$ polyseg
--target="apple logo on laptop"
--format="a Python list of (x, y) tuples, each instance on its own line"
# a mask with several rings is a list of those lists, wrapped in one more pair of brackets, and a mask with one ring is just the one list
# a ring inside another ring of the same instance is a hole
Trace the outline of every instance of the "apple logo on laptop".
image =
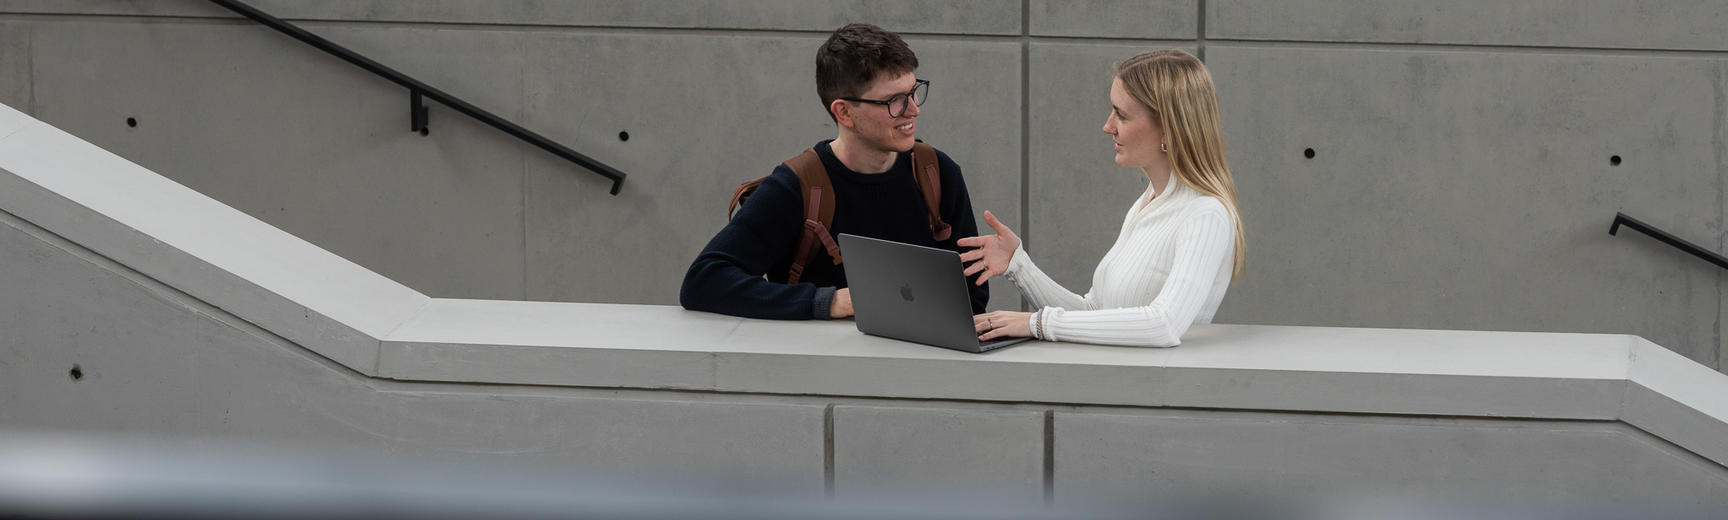
[(901, 296), (904, 300), (909, 302), (914, 301), (914, 296), (911, 286), (906, 284), (903, 284), (899, 291)]

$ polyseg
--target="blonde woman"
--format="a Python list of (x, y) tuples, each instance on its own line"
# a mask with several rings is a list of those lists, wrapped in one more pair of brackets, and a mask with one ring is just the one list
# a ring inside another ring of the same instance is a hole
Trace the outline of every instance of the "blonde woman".
[(1163, 50), (1140, 54), (1116, 65), (1110, 93), (1111, 110), (1102, 129), (1113, 138), (1116, 164), (1142, 170), (1149, 188), (1129, 206), (1117, 240), (1095, 270), (1091, 291), (1081, 296), (1061, 287), (1035, 265), (1013, 232), (986, 210), (985, 219), (997, 234), (960, 239), (967, 275), (982, 273), (976, 283), (1003, 274), (1040, 309), (1035, 312), (995, 311), (974, 317), (981, 342), (1002, 337), (1033, 336), (1044, 340), (1155, 347), (1175, 346), (1193, 323), (1210, 323), (1231, 281), (1243, 272), (1245, 255), (1235, 188), (1225, 157), (1216, 92), (1207, 69), (1196, 57), (1179, 50)]

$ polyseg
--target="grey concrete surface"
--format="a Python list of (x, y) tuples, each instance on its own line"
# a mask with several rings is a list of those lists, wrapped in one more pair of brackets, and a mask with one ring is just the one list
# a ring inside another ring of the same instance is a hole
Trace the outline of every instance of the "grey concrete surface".
[[(0, 285), (10, 289), (0, 303), (0, 334), (0, 421), (15, 429), (114, 433), (206, 443), (230, 439), (363, 450), (406, 458), (530, 461), (597, 473), (766, 480), (783, 489), (815, 494), (824, 489), (823, 406), (795, 396), (731, 398), (683, 392), (639, 395), (573, 388), (407, 383), (366, 378), (72, 244), (54, 244), (27, 223), (9, 219), (0, 229)], [(1722, 467), (1615, 423), (1322, 416), (1204, 411), (1143, 411), (1066, 407), (1056, 412), (1053, 483), (1057, 501), (1125, 490), (1166, 492), (1186, 486), (1251, 493), (1314, 492), (1370, 486), (1375, 491), (1464, 496), (1481, 491), (1527, 500), (1598, 500), (1618, 505), (1718, 506), (1728, 480)], [(975, 490), (1034, 501), (1043, 497), (1043, 411), (980, 403), (874, 401), (833, 407), (834, 489), (844, 497), (895, 486)], [(1695, 365), (1662, 350), (1673, 361)], [(67, 375), (76, 364), (82, 378)]]
[[(774, 165), (833, 133), (810, 84), (814, 39), (724, 36), (652, 37), (641, 35), (544, 35), (532, 46), (530, 61), (549, 65), (528, 69), (528, 125), (546, 128), (545, 134), (632, 174), (619, 197), (605, 195), (610, 185), (552, 157), (528, 156), (525, 221), (530, 240), (527, 253), (531, 300), (675, 303), (682, 276), (697, 252), (726, 221), (726, 201), (737, 184), (768, 174)], [(619, 132), (629, 132), (630, 141), (621, 141)]]
[[(366, 378), (213, 308), (99, 259), (83, 258), (0, 223), (0, 284), (9, 294), (0, 305), (0, 398), (0, 425), (37, 430), (103, 432), (193, 440), (246, 439), (265, 445), (275, 443), (357, 449), (407, 458), (436, 457), (551, 463), (598, 473), (664, 475), (716, 474), (783, 481), (786, 486), (820, 494), (823, 465), (823, 406), (786, 403), (696, 403), (676, 399), (630, 400), (588, 391), (541, 392), (468, 386), (404, 385)], [(76, 364), (83, 377), (75, 381), (68, 373)]]
[(1728, 411), (1728, 400), (1722, 399), (1720, 394), (1699, 391), (1709, 386), (1716, 376), (1712, 371), (1658, 345), (1641, 340), (1633, 345), (1629, 374), (1637, 383), (1628, 386), (1622, 412), (1625, 422), (1657, 435), (1680, 440), (1694, 452), (1713, 458), (1728, 455), (1728, 436), (1703, 434), (1692, 426), (1708, 423), (1709, 417)]
[[(529, 68), (528, 124), (631, 175), (617, 198), (604, 194), (611, 185), (550, 156), (529, 155), (526, 204), (529, 298), (537, 300), (675, 304), (683, 274), (701, 247), (724, 225), (727, 202), (735, 185), (767, 174), (782, 161), (836, 133), (813, 89), (813, 56), (820, 39), (700, 35), (673, 37), (600, 35), (549, 35), (533, 40), (529, 61), (553, 66)], [(920, 117), (920, 136), (962, 163), (977, 212), (990, 207), (1007, 218), (1018, 216), (1018, 111), (1003, 108), (1018, 106), (1018, 46), (914, 39), (910, 42), (920, 54), (920, 76), (933, 81), (931, 98)], [(1017, 308), (1018, 299), (1012, 288), (997, 283), (993, 303)], [(629, 71), (621, 74), (598, 74), (594, 71)]]
[[(1265, 496), (1407, 496), (1490, 502), (1509, 500), (1535, 502), (1586, 503), (1642, 509), (1719, 510), (1728, 506), (1728, 479), (1709, 464), (1622, 424), (1589, 422), (1505, 422), (1455, 419), (1402, 419), (1168, 412), (1133, 415), (1056, 412), (1054, 460), (1056, 495), (1172, 496), (1229, 489), (1250, 498)], [(1241, 448), (1221, 451), (1210, 448), (1221, 443)]]
[(985, 490), (1004, 496), (1033, 501), (1042, 500), (1044, 425), (1043, 413), (1036, 411), (964, 411), (947, 408), (900, 408), (865, 406), (836, 406), (833, 411), (834, 485), (838, 496), (856, 493), (915, 490), (933, 492), (945, 489)]
[[(600, 178), (434, 105), (429, 138), (406, 133), (400, 89), (203, 2), (0, 0), (0, 98), (433, 297), (674, 304), (678, 277), (716, 228), (730, 188), (832, 132), (809, 92), (810, 53), (827, 30), (847, 20), (871, 21), (907, 33), (937, 85), (921, 133), (966, 166), (977, 206), (1003, 214), (1026, 236), (1038, 263), (1071, 289), (1083, 292), (1129, 201), (1143, 188), (1134, 172), (1111, 165), (1099, 130), (1109, 62), (1155, 47), (1203, 50), (1223, 92), (1227, 140), (1248, 223), (1249, 275), (1232, 288), (1217, 319), (1238, 323), (1590, 332), (1640, 335), (1720, 370), (1727, 355), (1721, 272), (1637, 234), (1606, 238), (1599, 229), (1620, 209), (1717, 250), (1724, 246), (1722, 193), (1728, 173), (1728, 100), (1722, 10), (1712, 2), (1331, 2), (1104, 0), (1080, 2), (816, 2), (709, 0), (668, 5), (655, 2), (259, 2), (268, 9), (622, 168), (631, 176), (621, 197), (602, 195)], [(1017, 307), (1011, 284), (997, 283), (992, 308)]]
[[(1721, 11), (1711, 2), (1357, 3), (1183, 2), (783, 2), (606, 2), (260, 2), (317, 31), (626, 168), (632, 175), (622, 198), (599, 195), (597, 178), (434, 105), (431, 137), (407, 134), (401, 90), (204, 2), (0, 0), (0, 97), (40, 116), (360, 264), (435, 296), (672, 304), (677, 276), (718, 225), (721, 201), (733, 186), (833, 130), (812, 107), (810, 88), (763, 78), (807, 78), (811, 48), (832, 25), (858, 18), (907, 32), (938, 82), (925, 136), (966, 164), (980, 208), (1028, 208), (1015, 217), (1041, 264), (1077, 292), (1083, 290), (1127, 203), (1144, 186), (1095, 147), (1107, 63), (1152, 47), (1204, 48), (1224, 94), (1227, 133), (1249, 223), (1249, 274), (1225, 300), (1221, 322), (1593, 332), (1640, 335), (1720, 370), (1726, 357), (1720, 272), (1634, 233), (1611, 239), (1599, 233), (1614, 210), (1624, 210), (1707, 246), (1721, 247), (1728, 108)], [(1013, 306), (1006, 284), (998, 284), (993, 307)], [(675, 157), (662, 152), (674, 141), (701, 153)]]
[[(1727, 480), (1728, 376), (1630, 336), (1214, 325), (1200, 326), (1181, 349), (1136, 349), (1038, 342), (976, 356), (862, 335), (845, 323), (745, 320), (660, 306), (429, 299), (13, 110), (0, 111), (0, 266), (0, 424), (22, 430), (118, 433), (197, 440), (239, 438), (367, 449), (409, 457), (535, 460), (603, 472), (765, 480), (799, 492), (862, 495), (886, 487), (961, 486), (1021, 500), (1099, 493), (1113, 489), (1083, 476), (1065, 485), (1061, 461), (1073, 456), (1081, 469), (1127, 442), (1113, 486), (1145, 479), (1147, 468), (1172, 467), (1184, 482), (1277, 492), (1346, 487), (1366, 480), (1421, 494), (1508, 490), (1518, 499), (1593, 497), (1624, 503), (1714, 506)], [(1131, 417), (1089, 431), (1090, 424), (1044, 429), (1044, 416), (1051, 413)], [(1205, 420), (1142, 421), (1173, 412)], [(1302, 475), (1301, 488), (1267, 475)], [(1288, 416), (1239, 413), (1288, 408)]]
[[(760, 30), (828, 31), (852, 21), (865, 20), (898, 32), (982, 35), (1020, 35), (1023, 3), (1016, 0), (899, 0), (868, 2), (833, 2), (815, 3), (798, 0), (663, 0), (619, 2), (608, 0), (483, 0), (424, 2), (397, 2), (389, 0), (353, 0), (338, 2), (307, 2), (292, 0), (255, 0), (246, 2), (279, 18), (301, 21), (358, 21), (396, 23), (592, 27), (665, 28), (712, 28)], [(232, 12), (205, 2), (139, 2), (131, 0), (84, 0), (74, 3), (51, 0), (0, 0), (0, 14), (65, 14), (240, 18)]]
[(375, 368), (379, 339), (404, 321), (428, 301), (427, 297), (81, 140), (9, 108), (0, 105), (0, 210), (50, 230), (45, 232), (72, 241), (197, 298), (246, 317), (248, 321), (270, 328), (278, 335), (364, 373)]
[(1194, 39), (1198, 34), (1196, 19), (1201, 2), (1194, 0), (1033, 0), (1028, 3), (1028, 30), (1031, 35), (1046, 36), (1145, 39)]
[(28, 111), (32, 103), (32, 67), (31, 36), (32, 27), (28, 24), (12, 22), (0, 22), (0, 103)]
[(1708, 0), (1546, 0), (1515, 2), (1471, 0), (1444, 3), (1353, 0), (1326, 2), (1282, 2), (1274, 0), (1214, 0), (1206, 3), (1208, 37), (1226, 39), (1279, 40), (1342, 42), (1376, 42), (1638, 49), (1728, 50), (1728, 34), (1719, 29), (1728, 21), (1728, 13), (1719, 2)]
[(1697, 242), (1715, 244), (1721, 240), (1721, 169), (1714, 143), (1720, 128), (1717, 60), (1565, 55), (1299, 49), (1215, 44), (1209, 52), (1209, 65), (1220, 86), (1225, 125), (1247, 225), (1249, 269), (1218, 312), (1220, 321), (1380, 327), (1428, 327), (1445, 322), (1447, 328), (1630, 333), (1646, 338), (1713, 366), (1717, 344), (1718, 268), (1635, 233), (1610, 236), (1604, 232), (1618, 210)]
[[(992, 234), (982, 215), (986, 209), (1008, 223), (1024, 222), (1020, 204), (1024, 189), (1022, 182), (1021, 140), (1024, 114), (1019, 109), (1025, 96), (1019, 71), (1024, 54), (1020, 45), (1011, 43), (974, 43), (924, 37), (910, 37), (908, 42), (919, 55), (921, 64), (918, 76), (932, 81), (930, 96), (918, 121), (918, 137), (947, 153), (963, 170), (979, 234)], [(988, 310), (1020, 309), (1022, 296), (1012, 283), (1002, 280), (990, 282), (991, 294)]]
[(1143, 171), (1116, 166), (1109, 136), (1101, 131), (1108, 111), (1113, 63), (1156, 48), (1183, 48), (1194, 53), (1196, 48), (1164, 42), (1141, 45), (1115, 44), (1033, 43), (1029, 52), (1030, 97), (1028, 110), (1031, 132), (1027, 153), (1030, 172), (1027, 184), (1030, 225), (1024, 229), (1025, 248), (1038, 266), (1069, 290), (1084, 295), (1090, 288), (1094, 270), (1117, 236), (1125, 213), (1146, 188)]
[[(145, 166), (173, 174), (174, 179), (298, 235), (314, 238), (323, 247), (435, 296), (523, 298), (522, 155), (531, 147), (436, 104), (430, 110), (431, 136), (409, 133), (407, 91), (290, 39), (255, 26), (194, 23), (138, 24), (97, 22), (59, 25), (36, 39), (41, 59), (84, 66), (49, 68), (36, 76), (38, 115)], [(392, 62), (434, 84), (451, 84), (450, 78), (486, 78), (449, 89), (473, 103), (512, 118), (520, 116), (521, 66), (514, 39), (500, 33), (408, 30), (354, 31), (313, 27), (364, 52), (386, 40), (393, 46)]]

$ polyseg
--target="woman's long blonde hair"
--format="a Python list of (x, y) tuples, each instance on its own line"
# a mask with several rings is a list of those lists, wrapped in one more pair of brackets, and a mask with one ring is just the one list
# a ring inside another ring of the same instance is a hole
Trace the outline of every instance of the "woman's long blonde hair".
[(1225, 154), (1216, 89), (1206, 68), (1197, 58), (1182, 50), (1160, 50), (1140, 54), (1116, 64), (1113, 72), (1131, 96), (1151, 110), (1164, 133), (1168, 146), (1168, 155), (1173, 177), (1186, 186), (1223, 202), (1234, 221), (1236, 235), (1232, 279), (1239, 279), (1245, 271), (1245, 239), (1234, 184)]

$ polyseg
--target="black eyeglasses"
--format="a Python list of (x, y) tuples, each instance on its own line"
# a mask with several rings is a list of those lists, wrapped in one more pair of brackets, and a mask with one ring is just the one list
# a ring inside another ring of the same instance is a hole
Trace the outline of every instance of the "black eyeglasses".
[(885, 100), (877, 100), (847, 97), (841, 99), (847, 101), (880, 105), (888, 107), (890, 117), (899, 117), (905, 113), (910, 103), (922, 106), (927, 99), (930, 81), (920, 79), (915, 81), (915, 86), (911, 91), (894, 95)]

